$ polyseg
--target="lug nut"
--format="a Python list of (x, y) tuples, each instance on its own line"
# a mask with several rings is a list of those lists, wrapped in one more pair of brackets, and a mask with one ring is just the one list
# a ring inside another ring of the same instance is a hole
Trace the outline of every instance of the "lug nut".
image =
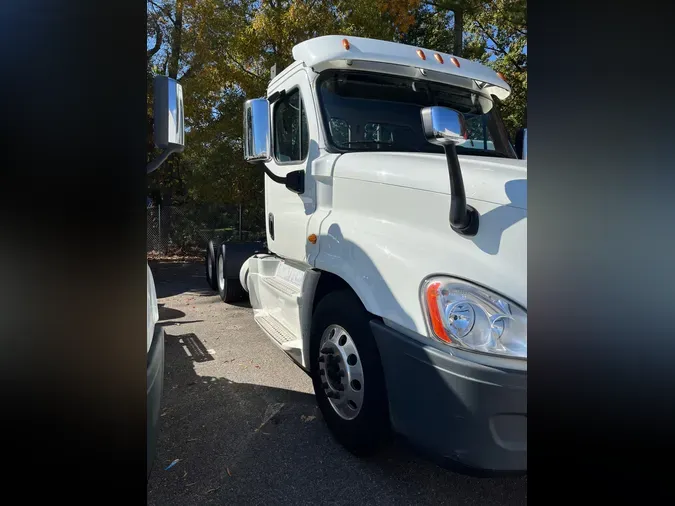
[(332, 349), (328, 347), (324, 347), (321, 351), (321, 353), (328, 355), (332, 355), (334, 353)]

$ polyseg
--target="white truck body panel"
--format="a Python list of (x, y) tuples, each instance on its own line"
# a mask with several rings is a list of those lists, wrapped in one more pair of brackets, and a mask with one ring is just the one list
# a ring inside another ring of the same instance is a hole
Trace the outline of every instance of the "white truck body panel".
[[(369, 173), (361, 179), (352, 171), (346, 179), (342, 177), (341, 157), (335, 169), (333, 192), (333, 212), (322, 222), (319, 241), (320, 252), (314, 264), (316, 268), (336, 274), (349, 283), (370, 312), (420, 335), (428, 335), (420, 301), (420, 286), (423, 280), (433, 274), (448, 274), (485, 286), (525, 307), (527, 303), (526, 210), (497, 202), (469, 197), (468, 201), (481, 215), (480, 230), (474, 238), (464, 238), (452, 231), (448, 225), (449, 197), (441, 182), (443, 176), (447, 179), (442, 166), (438, 165), (439, 191), (422, 190), (393, 183), (400, 175), (374, 182), (368, 170), (378, 163), (360, 165)], [(526, 179), (510, 179), (501, 187), (513, 185), (515, 194), (525, 193)], [(408, 166), (411, 177), (416, 171)], [(344, 155), (345, 163), (350, 155)]]

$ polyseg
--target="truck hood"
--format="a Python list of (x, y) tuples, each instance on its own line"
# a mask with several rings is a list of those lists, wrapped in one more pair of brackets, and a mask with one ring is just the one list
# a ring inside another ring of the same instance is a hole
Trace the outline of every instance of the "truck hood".
[[(334, 167), (334, 177), (354, 179), (415, 189), (450, 195), (450, 186), (445, 155), (429, 153), (367, 152), (345, 153), (338, 158)], [(459, 157), (467, 198), (523, 209), (527, 210), (527, 164), (526, 160), (461, 155)]]

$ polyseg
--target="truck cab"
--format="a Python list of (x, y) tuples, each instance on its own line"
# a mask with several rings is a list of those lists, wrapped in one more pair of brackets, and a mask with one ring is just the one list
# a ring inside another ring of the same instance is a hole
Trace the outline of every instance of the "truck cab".
[(429, 49), (337, 34), (308, 40), (293, 47), (294, 62), (270, 81), (266, 97), (247, 101), (244, 108), (244, 158), (264, 172), (267, 249), (248, 258), (241, 266), (238, 279), (250, 298), (256, 323), (286, 353), (311, 376), (320, 409), (334, 436), (356, 455), (370, 455), (397, 434), (441, 460), (468, 470), (527, 471), (527, 165), (511, 143), (499, 113), (499, 102), (508, 99), (510, 87), (499, 74), (481, 64)]

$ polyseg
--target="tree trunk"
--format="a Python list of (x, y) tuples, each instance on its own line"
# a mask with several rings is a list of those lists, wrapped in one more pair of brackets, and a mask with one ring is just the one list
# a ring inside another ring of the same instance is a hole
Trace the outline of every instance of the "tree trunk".
[(181, 45), (183, 8), (184, 4), (184, 0), (177, 0), (176, 2), (175, 23), (173, 29), (171, 48), (171, 52), (169, 64), (169, 77), (176, 79), (179, 71)]
[(464, 12), (458, 9), (453, 12), (454, 16), (454, 43), (453, 54), (461, 58), (463, 49), (463, 36), (464, 16)]

